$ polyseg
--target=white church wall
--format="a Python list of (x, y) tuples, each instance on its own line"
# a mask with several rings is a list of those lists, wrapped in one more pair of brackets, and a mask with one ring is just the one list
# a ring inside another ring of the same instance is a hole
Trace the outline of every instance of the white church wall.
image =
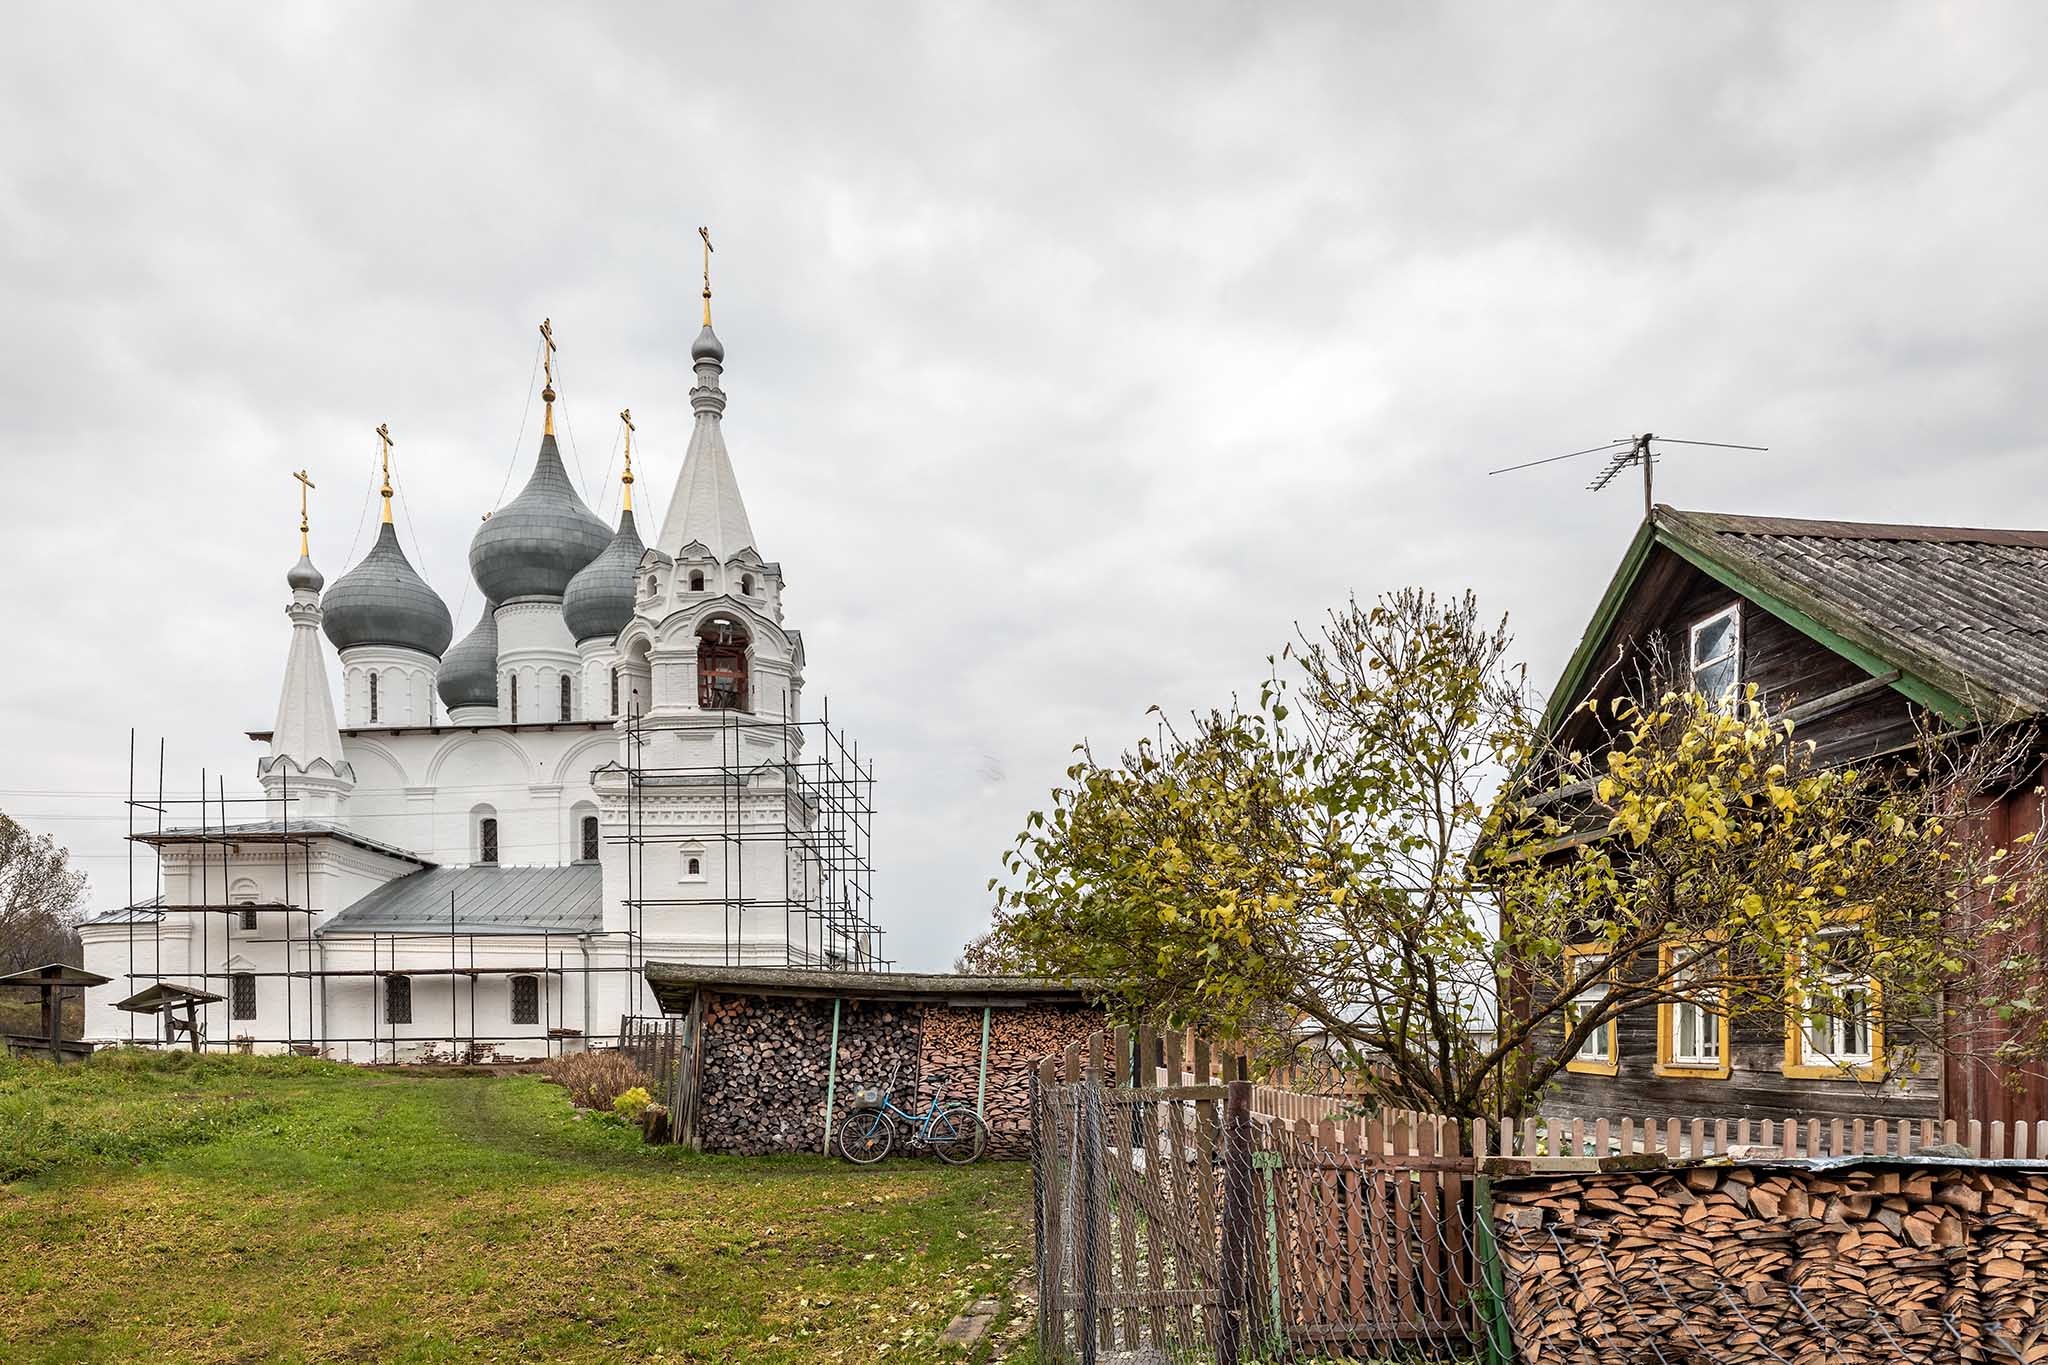
[[(389, 725), (394, 726), (429, 725), (436, 719), (433, 685), (439, 660), (414, 650), (382, 645), (359, 645), (341, 653), (345, 726)], [(374, 716), (371, 679), (376, 677)]]

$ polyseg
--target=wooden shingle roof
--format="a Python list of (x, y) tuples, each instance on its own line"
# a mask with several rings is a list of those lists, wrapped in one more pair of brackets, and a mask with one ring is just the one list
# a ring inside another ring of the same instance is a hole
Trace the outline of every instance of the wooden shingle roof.
[(1553, 731), (1576, 700), (1620, 610), (1654, 549), (1665, 549), (1877, 676), (1897, 669), (1896, 689), (1952, 722), (2003, 722), (2048, 714), (2048, 532), (1846, 522), (1692, 512), (1659, 505), (1639, 532), (1552, 696), (1545, 728)]

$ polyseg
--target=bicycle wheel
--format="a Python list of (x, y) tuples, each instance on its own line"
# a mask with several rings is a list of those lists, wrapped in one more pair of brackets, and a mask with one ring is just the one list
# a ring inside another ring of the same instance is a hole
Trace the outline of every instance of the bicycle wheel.
[(858, 1164), (873, 1164), (889, 1154), (894, 1142), (894, 1125), (883, 1112), (869, 1110), (850, 1113), (841, 1120), (838, 1132), (838, 1144), (843, 1157)]
[(965, 1164), (973, 1162), (985, 1151), (987, 1144), (987, 1129), (982, 1119), (970, 1108), (963, 1104), (941, 1109), (931, 1122), (928, 1140), (939, 1158), (951, 1164)]

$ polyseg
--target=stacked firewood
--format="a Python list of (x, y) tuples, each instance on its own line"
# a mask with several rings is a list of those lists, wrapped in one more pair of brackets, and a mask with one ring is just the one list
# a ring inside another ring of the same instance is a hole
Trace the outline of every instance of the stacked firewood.
[[(1000, 1157), (1027, 1157), (1030, 1149), (1030, 1074), (1039, 1058), (1061, 1052), (1069, 1042), (1103, 1026), (1100, 1012), (1082, 1007), (1034, 1006), (990, 1011), (984, 1116), (990, 1133), (990, 1154)], [(923, 1012), (920, 1068), (930, 1092), (934, 1075), (944, 1075), (943, 1095), (949, 1100), (973, 1104), (981, 1078), (982, 1009), (928, 1005)]]
[(1525, 1360), (1607, 1362), (1687, 1358), (1737, 1365), (1752, 1361), (2048, 1360), (2048, 1178), (1975, 1167), (1871, 1166), (1834, 1170), (1789, 1166), (1704, 1166), (1664, 1171), (1508, 1179), (1495, 1186), (1496, 1218), (1508, 1280), (1510, 1314)]
[(697, 1131), (705, 1150), (744, 1154), (819, 1149), (831, 1034), (831, 1002), (771, 997), (712, 997), (706, 1000)]
[(1983, 1202), (1975, 1263), (1985, 1325), (2015, 1349), (2026, 1363), (2048, 1360), (2048, 1176), (2033, 1173), (1996, 1179)]

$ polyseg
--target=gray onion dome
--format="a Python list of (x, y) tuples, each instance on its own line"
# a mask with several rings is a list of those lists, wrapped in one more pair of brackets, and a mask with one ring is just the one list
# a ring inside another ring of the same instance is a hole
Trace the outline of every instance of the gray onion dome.
[(308, 556), (302, 555), (295, 565), (287, 573), (287, 585), (293, 589), (319, 592), (324, 585), (324, 577), (311, 562)]
[(498, 631), (495, 618), (497, 604), (486, 600), (479, 623), (445, 655), (437, 676), (437, 690), (444, 705), (449, 711), (468, 706), (496, 707), (497, 701), (497, 675)]
[(723, 362), (724, 354), (723, 346), (707, 321), (692, 346), (692, 359), (701, 361), (706, 360)]
[(604, 550), (611, 536), (610, 529), (590, 511), (577, 494), (561, 462), (555, 438), (551, 432), (543, 437), (535, 469), (525, 489), (477, 529), (468, 556), (474, 579), (489, 600), (502, 604), (531, 599), (560, 599), (570, 579)]
[(637, 533), (631, 508), (622, 511), (619, 529), (605, 550), (574, 576), (563, 593), (563, 617), (572, 636), (579, 644), (589, 639), (614, 637), (629, 623), (633, 615), (637, 569), (645, 548)]
[(406, 560), (391, 522), (382, 523), (377, 540), (361, 562), (335, 582), (322, 598), (324, 633), (339, 651), (370, 643), (411, 649), (439, 658), (452, 639), (452, 621), (444, 602)]

